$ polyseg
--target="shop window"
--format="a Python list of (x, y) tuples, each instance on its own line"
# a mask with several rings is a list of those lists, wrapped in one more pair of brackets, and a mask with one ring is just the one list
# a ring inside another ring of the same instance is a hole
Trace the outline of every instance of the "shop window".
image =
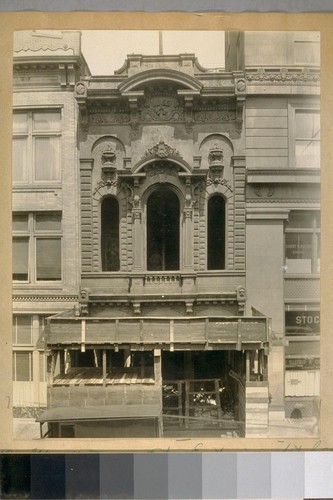
[(179, 200), (176, 194), (165, 186), (156, 190), (149, 196), (147, 204), (147, 269), (150, 271), (165, 271), (178, 270), (180, 265), (179, 255), (180, 251), (179, 245), (180, 217), (180, 211)]
[(31, 316), (27, 315), (20, 315), (18, 316), (13, 316), (13, 344), (20, 345), (32, 345), (32, 327)]
[(119, 250), (119, 202), (113, 197), (107, 197), (103, 199), (101, 207), (101, 243), (102, 271), (119, 271), (120, 267)]
[(37, 212), (35, 213), (18, 213), (13, 214), (13, 280), (15, 281), (32, 283), (46, 281), (61, 281), (61, 246), (61, 212)]
[(208, 221), (207, 262), (207, 266), (209, 270), (225, 269), (225, 200), (219, 195), (214, 195), (208, 199)]
[(294, 211), (289, 214), (289, 218), (285, 230), (285, 267), (286, 273), (319, 273), (320, 269), (320, 216), (319, 212)]
[(33, 359), (32, 352), (13, 352), (13, 381), (26, 381), (30, 382), (33, 381)]
[(13, 182), (24, 184), (47, 183), (60, 181), (61, 163), (61, 155), (60, 151), (61, 137), (61, 114), (60, 110), (42, 110), (40, 111), (15, 111), (13, 115)]
[(299, 168), (320, 168), (320, 114), (319, 110), (309, 109), (294, 108), (292, 114), (292, 123), (294, 131), (293, 158), (294, 167)]
[(287, 336), (311, 336), (320, 334), (320, 311), (303, 310), (301, 311), (285, 311), (285, 331)]

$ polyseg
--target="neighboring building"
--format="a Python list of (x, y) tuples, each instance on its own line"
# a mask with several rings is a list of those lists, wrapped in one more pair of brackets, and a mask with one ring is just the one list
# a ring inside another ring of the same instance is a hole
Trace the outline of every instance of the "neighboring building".
[(35, 416), (40, 422), (42, 437), (106, 437), (200, 435), (269, 436), (289, 434), (313, 435), (319, 412), (319, 203), (319, 40), (316, 33), (226, 32), (226, 70), (205, 70), (192, 54), (146, 56), (132, 54), (113, 76), (91, 76), (80, 50), (80, 32), (21, 32), (15, 34), (14, 73), (14, 156), (13, 164), (14, 300), (14, 417)]

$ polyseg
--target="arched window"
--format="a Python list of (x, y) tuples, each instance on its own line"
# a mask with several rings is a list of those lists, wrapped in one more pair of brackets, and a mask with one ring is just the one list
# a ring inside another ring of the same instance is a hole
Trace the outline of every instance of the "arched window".
[(119, 202), (113, 197), (107, 197), (103, 199), (101, 206), (101, 249), (102, 271), (119, 271), (120, 267), (119, 256)]
[(161, 187), (156, 190), (149, 196), (147, 204), (147, 269), (152, 271), (165, 270), (179, 270), (179, 227), (180, 209), (179, 200), (177, 196), (173, 191), (166, 187)]
[(225, 269), (225, 201), (223, 197), (219, 195), (214, 195), (208, 199), (208, 239), (207, 243), (208, 247), (207, 256), (207, 266), (208, 270)]

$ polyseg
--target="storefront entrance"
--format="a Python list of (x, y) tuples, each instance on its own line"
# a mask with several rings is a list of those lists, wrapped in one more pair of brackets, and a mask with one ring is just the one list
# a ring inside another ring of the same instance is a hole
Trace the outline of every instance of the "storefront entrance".
[(165, 438), (179, 435), (194, 436), (243, 436), (244, 430), (244, 401), (240, 401), (244, 396), (244, 390), (240, 389), (241, 382), (245, 375), (244, 366), (244, 353), (237, 351), (180, 351), (172, 352), (164, 351), (162, 355), (163, 424)]

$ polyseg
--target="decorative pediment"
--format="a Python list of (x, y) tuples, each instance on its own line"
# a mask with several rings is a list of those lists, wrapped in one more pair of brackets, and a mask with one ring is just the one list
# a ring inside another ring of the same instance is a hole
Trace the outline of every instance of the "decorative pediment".
[(144, 158), (151, 157), (156, 157), (160, 159), (170, 158), (171, 157), (175, 157), (182, 158), (181, 154), (179, 152), (176, 148), (173, 148), (166, 144), (162, 138), (161, 138), (159, 142), (159, 143), (152, 147), (147, 149), (143, 156)]

